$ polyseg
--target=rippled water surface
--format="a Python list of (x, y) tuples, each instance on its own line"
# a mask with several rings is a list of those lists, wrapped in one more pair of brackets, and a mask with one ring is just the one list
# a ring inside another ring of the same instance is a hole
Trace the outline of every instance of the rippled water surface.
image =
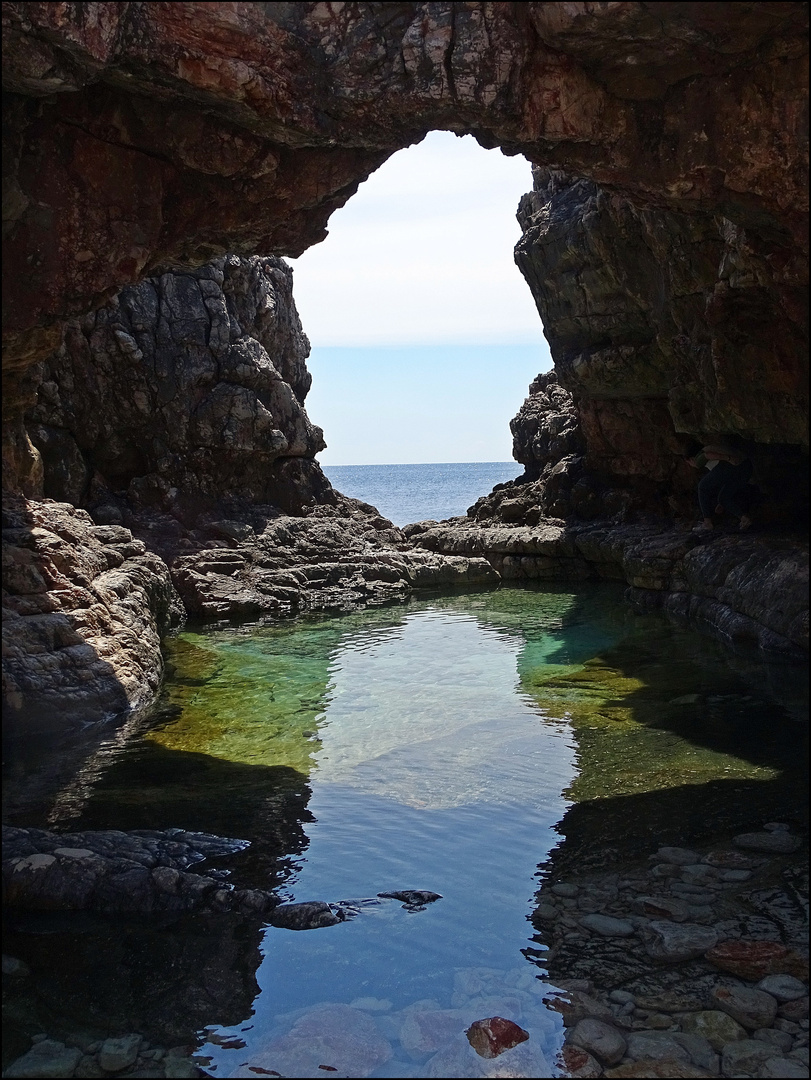
[[(546, 963), (529, 924), (538, 877), (557, 865), (636, 857), (658, 842), (685, 841), (720, 828), (756, 825), (803, 798), (798, 717), (804, 712), (802, 673), (732, 657), (712, 642), (650, 615), (633, 614), (612, 585), (570, 590), (506, 589), (410, 601), (407, 605), (340, 616), (315, 616), (276, 625), (186, 631), (167, 642), (169, 676), (159, 707), (128, 736), (111, 739), (52, 803), (47, 824), (58, 829), (183, 827), (249, 839), (250, 850), (219, 863), (238, 885), (277, 889), (282, 899), (339, 901), (403, 889), (430, 889), (444, 898), (415, 913), (388, 899), (338, 926), (303, 932), (249, 926), (240, 920), (170, 919), (166, 926), (60, 925), (48, 939), (48, 1007), (70, 1023), (195, 1038), (215, 1075), (324, 1075), (326, 1065), (343, 1075), (422, 1076), (434, 1052), (451, 1040), (431, 1075), (459, 1075), (452, 1036), (478, 1017), (505, 1014), (529, 1031), (534, 1070), (548, 1069), (562, 1038), (559, 1019), (544, 1006)], [(42, 935), (17, 933), (12, 946), (35, 966), (45, 955)], [(71, 984), (72, 1006), (54, 1004)], [(75, 971), (86, 965), (80, 994)]]

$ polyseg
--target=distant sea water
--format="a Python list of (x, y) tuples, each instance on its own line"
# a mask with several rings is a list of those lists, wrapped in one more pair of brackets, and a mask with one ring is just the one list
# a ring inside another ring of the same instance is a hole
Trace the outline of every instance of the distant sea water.
[(440, 520), (465, 514), (468, 508), (481, 496), (489, 493), (495, 485), (515, 478), (522, 473), (522, 466), (515, 462), (494, 462), (321, 466), (324, 472), (334, 487), (343, 494), (372, 504), (398, 527), (428, 519)]

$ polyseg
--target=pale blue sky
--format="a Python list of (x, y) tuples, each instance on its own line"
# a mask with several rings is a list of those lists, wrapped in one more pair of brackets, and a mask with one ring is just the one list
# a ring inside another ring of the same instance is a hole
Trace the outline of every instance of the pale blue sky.
[(422, 142), (392, 156), (329, 221), (329, 237), (294, 261), (294, 298), (314, 350), (308, 363), (314, 379), (306, 407), (312, 420), (324, 428), (328, 449), (318, 456), (323, 465), (511, 460), (511, 438), (508, 426), (535, 375), (552, 365), (532, 295), (514, 264), (512, 250), (521, 233), (514, 216), (520, 196), (532, 188), (529, 162), (482, 149), (473, 138), (433, 131)]

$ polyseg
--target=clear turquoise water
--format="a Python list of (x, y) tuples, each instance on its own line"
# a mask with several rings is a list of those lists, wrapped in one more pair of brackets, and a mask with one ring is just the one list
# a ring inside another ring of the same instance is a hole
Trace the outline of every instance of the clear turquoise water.
[[(415, 599), (399, 607), (241, 628), (186, 630), (166, 643), (171, 673), (160, 704), (140, 729), (101, 748), (76, 782), (59, 792), (44, 823), (68, 832), (80, 828), (191, 828), (250, 839), (248, 852), (219, 862), (237, 884), (276, 889), (283, 900), (345, 900), (397, 889), (428, 889), (443, 898), (415, 913), (390, 900), (338, 926), (302, 932), (197, 916), (140, 926), (120, 920), (63, 921), (46, 937), (13, 931), (7, 947), (37, 972), (43, 1030), (142, 1031), (169, 1044), (189, 1038), (218, 1076), (256, 1076), (258, 1068), (296, 1076), (323, 1075), (325, 1064), (341, 1075), (423, 1076), (442, 1040), (465, 1052), (463, 1029), (475, 1018), (503, 1014), (529, 1031), (535, 1075), (549, 1075), (562, 1035), (559, 1019), (541, 1001), (554, 979), (530, 922), (538, 880), (552, 869), (612, 849), (612, 858), (644, 856), (655, 842), (690, 841), (717, 828), (753, 826), (805, 801), (798, 793), (797, 715), (802, 715), (802, 674), (729, 657), (708, 640), (627, 608), (613, 585), (570, 590), (514, 589)], [(436, 1046), (415, 1046), (415, 1010), (428, 1025), (451, 1025)], [(307, 1022), (330, 1037), (299, 1036)], [(459, 1062), (433, 1075), (458, 1076)]]
[(398, 527), (422, 520), (441, 520), (464, 515), (469, 507), (481, 496), (489, 493), (495, 485), (514, 479), (523, 472), (523, 467), (514, 461), (498, 462), (321, 466), (335, 488), (344, 494), (372, 504)]

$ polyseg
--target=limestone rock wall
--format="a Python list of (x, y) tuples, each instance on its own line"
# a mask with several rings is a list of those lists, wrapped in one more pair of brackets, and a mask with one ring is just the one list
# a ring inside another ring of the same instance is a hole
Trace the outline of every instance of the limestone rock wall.
[(560, 384), (573, 395), (584, 442), (586, 471), (597, 488), (624, 488), (638, 505), (666, 513), (687, 513), (696, 478), (681, 456), (697, 444), (732, 437), (753, 457), (757, 481), (771, 521), (798, 521), (808, 514), (803, 495), (808, 469), (807, 311), (801, 300), (803, 272), (787, 247), (765, 259), (757, 239), (721, 215), (691, 215), (659, 208), (642, 208), (581, 178), (535, 166), (533, 192), (523, 198), (518, 215), (525, 234), (516, 249), (516, 261), (530, 287), (543, 320)]
[[(321, 430), (309, 422), (303, 404), (311, 380), (305, 364), (309, 349), (292, 297), (292, 270), (279, 258), (225, 256), (192, 272), (166, 273), (125, 289), (97, 312), (68, 325), (62, 347), (43, 365), (37, 401), (26, 417), (29, 436), (43, 458), (44, 495), (115, 515), (116, 505), (162, 509), (189, 523), (226, 497), (261, 503), (280, 501), (289, 509), (315, 500), (314, 491), (328, 494), (329, 486), (313, 458), (325, 446)], [(282, 481), (296, 458), (302, 475), (298, 492)]]

